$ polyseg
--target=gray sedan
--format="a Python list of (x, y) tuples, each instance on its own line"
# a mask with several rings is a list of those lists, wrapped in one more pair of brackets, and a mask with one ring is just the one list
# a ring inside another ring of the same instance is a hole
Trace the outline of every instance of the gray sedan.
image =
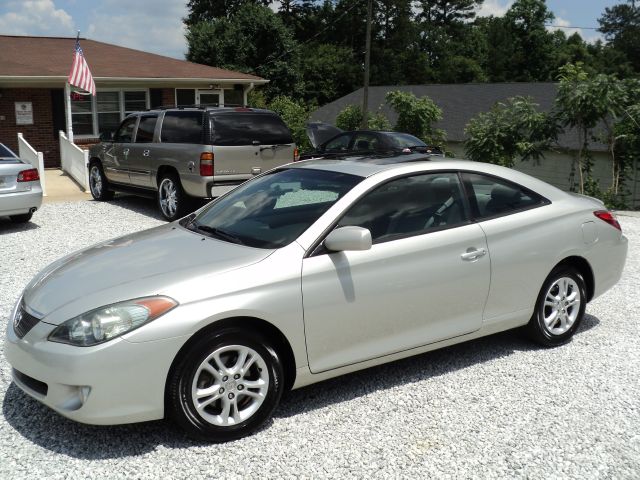
[(40, 183), (38, 170), (34, 168), (28, 163), (22, 160), (5, 145), (0, 142), (0, 217), (8, 215), (13, 222), (21, 223), (30, 221), (34, 212), (42, 205), (42, 191)]
[(13, 380), (22, 390), (68, 418), (91, 424), (129, 423), (170, 417), (193, 436), (215, 442), (235, 439), (254, 432), (270, 417), (285, 390), (520, 326), (538, 343), (549, 348), (567, 343), (581, 323), (587, 303), (615, 285), (622, 272), (628, 244), (614, 216), (597, 200), (568, 194), (524, 174), (493, 165), (451, 160), (405, 164), (358, 161), (302, 161), (264, 173), (177, 222), (93, 246), (61, 259), (44, 269), (28, 284), (11, 314), (4, 352), (13, 369)]

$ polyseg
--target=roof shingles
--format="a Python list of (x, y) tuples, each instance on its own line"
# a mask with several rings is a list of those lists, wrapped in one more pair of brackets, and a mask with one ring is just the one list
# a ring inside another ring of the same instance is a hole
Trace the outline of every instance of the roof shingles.
[[(80, 43), (93, 76), (97, 80), (104, 78), (155, 78), (178, 79), (192, 78), (216, 80), (260, 81), (264, 79), (257, 76), (189, 62), (146, 52), (81, 38)], [(31, 76), (67, 76), (71, 67), (76, 38), (17, 36), (0, 35), (0, 76), (26, 77)]]

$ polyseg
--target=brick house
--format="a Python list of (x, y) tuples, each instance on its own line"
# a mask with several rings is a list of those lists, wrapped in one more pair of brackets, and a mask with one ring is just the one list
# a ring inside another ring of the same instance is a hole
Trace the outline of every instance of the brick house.
[[(97, 96), (71, 92), (71, 117), (75, 144), (84, 145), (96, 143), (101, 132), (114, 130), (128, 112), (163, 106), (199, 104), (243, 105), (247, 103), (247, 94), (251, 89), (269, 81), (256, 76), (203, 65), (109, 44), (81, 38), (80, 43), (96, 84)], [(64, 90), (72, 62), (76, 38), (17, 36), (0, 35), (0, 142), (17, 151), (17, 133), (21, 132), (29, 143), (37, 150), (43, 152), (46, 167), (60, 167), (60, 157), (58, 132), (66, 129), (66, 104)]]

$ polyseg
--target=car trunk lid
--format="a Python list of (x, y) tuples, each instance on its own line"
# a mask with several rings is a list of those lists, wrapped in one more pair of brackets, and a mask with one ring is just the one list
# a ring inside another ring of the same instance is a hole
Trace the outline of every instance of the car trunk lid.
[(343, 130), (339, 128), (323, 122), (311, 122), (307, 124), (306, 129), (307, 135), (313, 147), (316, 148), (328, 140), (341, 133), (343, 133)]

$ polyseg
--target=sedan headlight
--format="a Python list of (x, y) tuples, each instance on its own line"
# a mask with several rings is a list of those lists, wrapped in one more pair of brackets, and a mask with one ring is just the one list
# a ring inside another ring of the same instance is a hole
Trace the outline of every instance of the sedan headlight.
[(178, 305), (176, 301), (167, 297), (157, 296), (131, 300), (98, 308), (64, 322), (53, 331), (49, 336), (50, 341), (80, 346), (91, 346), (102, 343), (129, 332), (166, 313)]

